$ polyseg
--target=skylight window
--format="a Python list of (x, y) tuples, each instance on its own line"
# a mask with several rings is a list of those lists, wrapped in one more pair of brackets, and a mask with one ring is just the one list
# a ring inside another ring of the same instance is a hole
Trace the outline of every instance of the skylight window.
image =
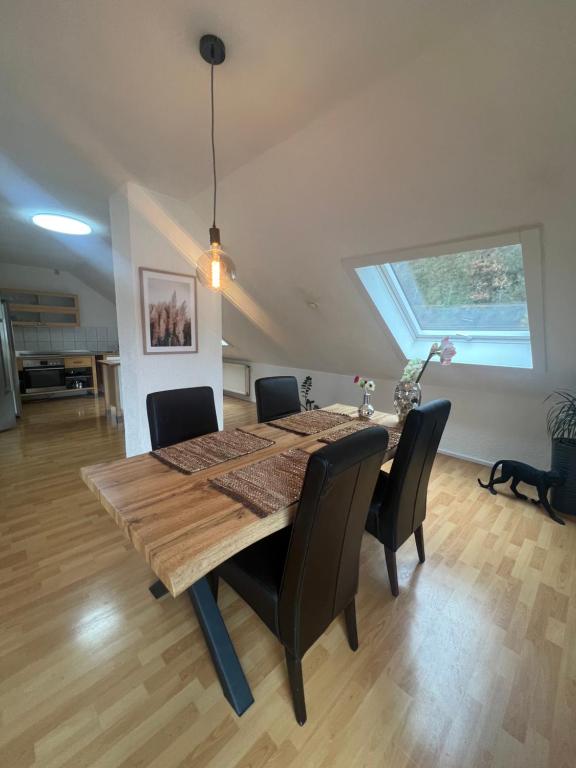
[[(529, 368), (543, 366), (540, 233), (536, 228), (512, 234), (476, 239), (454, 244), (448, 244), (351, 260), (353, 273), (357, 277), (406, 358), (425, 357), (431, 342), (445, 336), (451, 336), (459, 350), (454, 362), (482, 365)], [(534, 361), (534, 346), (538, 359), (535, 367)]]
[(390, 276), (397, 281), (403, 300), (412, 312), (420, 330), (424, 331), (465, 333), (478, 331), (487, 332), (496, 331), (527, 334), (528, 328), (528, 314), (521, 244), (515, 244), (499, 248), (478, 250), (400, 262), (382, 266), (390, 271)]

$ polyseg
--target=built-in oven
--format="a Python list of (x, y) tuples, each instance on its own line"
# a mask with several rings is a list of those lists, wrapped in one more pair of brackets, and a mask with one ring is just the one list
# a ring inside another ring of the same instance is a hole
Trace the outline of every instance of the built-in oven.
[(63, 358), (25, 358), (22, 362), (22, 389), (25, 394), (30, 394), (62, 390), (65, 386), (65, 367)]

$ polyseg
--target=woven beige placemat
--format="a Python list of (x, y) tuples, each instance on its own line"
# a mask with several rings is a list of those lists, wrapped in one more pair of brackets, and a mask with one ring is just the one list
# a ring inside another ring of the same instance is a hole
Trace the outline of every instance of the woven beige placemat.
[[(329, 433), (318, 438), (319, 441), (329, 444), (334, 443), (350, 435), (374, 426), (382, 426), (362, 420), (354, 420)], [(388, 431), (389, 437), (387, 451), (396, 448), (399, 442), (401, 435), (401, 430), (394, 427), (383, 427)]]
[(212, 486), (239, 502), (260, 517), (265, 517), (296, 502), (300, 497), (304, 478), (309, 457), (308, 453), (299, 449), (292, 449), (232, 471), (210, 480)]
[(274, 441), (267, 439), (237, 429), (232, 431), (215, 432), (170, 446), (152, 451), (151, 455), (173, 468), (185, 474), (190, 474), (273, 445)]
[(352, 417), (345, 414), (323, 410), (306, 411), (268, 422), (269, 424), (284, 430), (304, 435), (312, 435), (325, 430), (350, 421)]

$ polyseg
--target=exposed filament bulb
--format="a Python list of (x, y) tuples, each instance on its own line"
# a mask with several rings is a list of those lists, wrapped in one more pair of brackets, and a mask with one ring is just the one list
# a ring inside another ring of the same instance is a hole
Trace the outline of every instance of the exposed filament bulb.
[(212, 243), (210, 247), (211, 269), (211, 285), (212, 289), (217, 290), (221, 288), (221, 264), (219, 244)]

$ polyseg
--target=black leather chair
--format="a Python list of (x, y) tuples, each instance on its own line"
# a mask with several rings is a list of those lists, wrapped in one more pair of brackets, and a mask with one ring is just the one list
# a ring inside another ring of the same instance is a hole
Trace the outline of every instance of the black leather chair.
[(293, 376), (263, 377), (255, 381), (255, 389), (258, 423), (266, 422), (300, 412), (301, 407), (297, 381)]
[(207, 386), (196, 387), (170, 390), (151, 393), (147, 396), (146, 403), (152, 449), (154, 450), (219, 430), (212, 388)]
[(396, 550), (414, 533), (420, 563), (425, 562), (423, 523), (426, 516), (427, 488), (432, 467), (452, 404), (446, 400), (437, 400), (412, 410), (407, 416), (390, 473), (380, 472), (365, 528), (384, 545), (387, 567), (392, 594), (397, 597), (399, 593), (397, 575)]
[[(218, 424), (212, 388), (207, 386), (167, 390), (148, 394), (146, 400), (147, 413), (149, 425), (151, 444), (153, 450), (207, 434), (218, 431)], [(148, 588), (156, 600), (166, 595), (168, 590), (161, 581), (157, 581)]]
[[(221, 576), (245, 599), (284, 646), (296, 717), (299, 724), (303, 726), (306, 716), (301, 661), (305, 653), (338, 615), (344, 611), (349, 644), (353, 651), (358, 647), (355, 610), (355, 597), (358, 586), (359, 554), (367, 513), (388, 441), (387, 431), (380, 427), (374, 427), (352, 435), (313, 454), (308, 463), (300, 502), (292, 527), (271, 535), (237, 554), (217, 569), (217, 575)], [(217, 583), (212, 585), (217, 594)]]

